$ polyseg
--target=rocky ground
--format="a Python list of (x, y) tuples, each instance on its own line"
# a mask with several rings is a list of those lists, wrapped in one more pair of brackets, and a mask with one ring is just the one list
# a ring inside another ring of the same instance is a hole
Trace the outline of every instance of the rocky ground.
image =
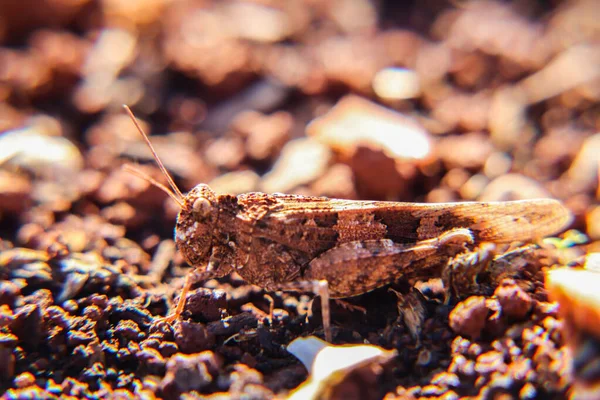
[(549, 197), (560, 199), (574, 215), (570, 225), (554, 239), (494, 247), (496, 262), (447, 305), (438, 275), (412, 285), (405, 280), (331, 306), (334, 344), (371, 344), (396, 352), (376, 367), (349, 369), (325, 383), (321, 398), (490, 398), (565, 398), (572, 390), (576, 375), (556, 304), (550, 302), (544, 285), (545, 271), (561, 266), (582, 266), (587, 255), (600, 250), (599, 170), (600, 166), (600, 8), (595, 0), (488, 2), (406, 2), (354, 0), (316, 1), (24, 0), (0, 3), (0, 188), (0, 386), (5, 397), (274, 398), (282, 398), (308, 378), (306, 369), (285, 347), (298, 336), (323, 335), (319, 300), (309, 293), (269, 292), (246, 283), (236, 274), (192, 288), (182, 320), (171, 324), (158, 320), (173, 308), (189, 267), (174, 245), (173, 232), (179, 207), (162, 190), (122, 168), (125, 163), (166, 184), (150, 153), (121, 104), (129, 104), (151, 137), (157, 152), (183, 192), (206, 182), (218, 193), (277, 192), (345, 198), (420, 202), (485, 201)]

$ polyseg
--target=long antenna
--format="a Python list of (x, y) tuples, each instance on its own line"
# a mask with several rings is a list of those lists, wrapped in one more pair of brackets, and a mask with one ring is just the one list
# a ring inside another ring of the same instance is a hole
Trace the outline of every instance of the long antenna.
[(176, 185), (172, 178), (158, 156), (148, 137), (139, 124), (136, 118), (131, 110), (127, 105), (122, 105), (132, 120), (139, 132), (150, 149), (157, 164), (167, 180), (174, 193), (178, 199), (178, 203), (182, 206), (182, 201), (185, 197)]
[(147, 181), (161, 190), (171, 197), (181, 208), (183, 208), (183, 204), (179, 198), (170, 189), (147, 174), (136, 168), (128, 164), (124, 164), (122, 167), (123, 169), (132, 174), (138, 176), (138, 177)]

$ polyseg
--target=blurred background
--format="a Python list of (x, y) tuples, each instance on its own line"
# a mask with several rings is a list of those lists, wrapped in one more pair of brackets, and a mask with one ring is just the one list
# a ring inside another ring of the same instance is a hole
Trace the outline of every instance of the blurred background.
[[(265, 398), (300, 384), (307, 372), (281, 348), (308, 329), (302, 321), (309, 297), (273, 294), (278, 314), (288, 329), (265, 329), (237, 343), (229, 340), (235, 332), (219, 328), (225, 312), (258, 325), (270, 308), (262, 293), (235, 276), (206, 286), (223, 289), (221, 298), (197, 289), (196, 321), (175, 332), (154, 332), (162, 347), (129, 352), (128, 346), (149, 332), (154, 315), (165, 315), (188, 267), (171, 241), (178, 205), (150, 183), (121, 168), (128, 163), (161, 182), (167, 183), (122, 105), (129, 105), (151, 137), (158, 154), (183, 192), (206, 182), (218, 193), (279, 192), (357, 199), (435, 202), (470, 200), (488, 201), (548, 197), (560, 198), (576, 215), (572, 227), (582, 231), (587, 253), (600, 252), (600, 1), (591, 0), (442, 1), (293, 0), (0, 0), (0, 304), (3, 343), (0, 352), (0, 389), (25, 386), (42, 376), (49, 392), (61, 393), (53, 384), (73, 376), (96, 392), (105, 377), (113, 387), (142, 388), (171, 387), (175, 374), (166, 363), (173, 354), (219, 349), (190, 363), (193, 377), (208, 368), (207, 381), (193, 382), (176, 393), (201, 388), (206, 393), (227, 389), (227, 379), (254, 383), (265, 374)], [(364, 297), (363, 304), (374, 303), (367, 314), (336, 312), (347, 341), (367, 341), (402, 350), (395, 370), (403, 384), (413, 385), (450, 356), (446, 318), (432, 317), (423, 349), (443, 348), (424, 357), (398, 318), (394, 295), (384, 290)], [(543, 372), (515, 374), (539, 379), (534, 387), (565, 397), (569, 382), (561, 362), (539, 361)], [(562, 356), (546, 338), (547, 350), (535, 350), (544, 361)], [(64, 380), (65, 393), (81, 393), (79, 382)], [(529, 286), (545, 301), (540, 275)], [(228, 361), (219, 373), (216, 359), (223, 356)]]

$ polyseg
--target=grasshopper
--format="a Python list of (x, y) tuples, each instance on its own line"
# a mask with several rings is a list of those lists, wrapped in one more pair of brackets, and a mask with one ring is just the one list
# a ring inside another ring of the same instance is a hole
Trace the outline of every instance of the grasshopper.
[(571, 213), (560, 201), (550, 199), (498, 202), (421, 203), (347, 200), (284, 194), (249, 193), (236, 196), (216, 194), (207, 184), (199, 184), (185, 195), (176, 186), (130, 109), (125, 105), (126, 110), (150, 149), (171, 189), (147, 177), (180, 205), (175, 231), (176, 246), (193, 269), (188, 273), (176, 309), (163, 320), (171, 322), (180, 317), (185, 307), (186, 296), (192, 285), (213, 278), (222, 277), (235, 271), (247, 282), (271, 291), (284, 290), (310, 290), (321, 296), (323, 323), (326, 340), (331, 342), (329, 298), (344, 298), (360, 295), (402, 278), (410, 281), (451, 275), (443, 272), (449, 259), (482, 242), (502, 243), (528, 241), (557, 233), (571, 222)]

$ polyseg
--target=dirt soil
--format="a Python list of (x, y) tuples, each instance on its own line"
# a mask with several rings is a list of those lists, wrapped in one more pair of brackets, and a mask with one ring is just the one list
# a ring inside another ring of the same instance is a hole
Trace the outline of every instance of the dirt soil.
[[(319, 299), (310, 293), (272, 292), (248, 284), (236, 273), (192, 287), (182, 319), (171, 324), (160, 321), (175, 306), (189, 266), (176, 248), (173, 234), (179, 206), (156, 186), (121, 167), (128, 163), (162, 184), (168, 184), (121, 104), (129, 104), (150, 136), (158, 154), (183, 193), (204, 182), (219, 193), (274, 192), (342, 198), (418, 202), (487, 201), (550, 197), (562, 200), (575, 217), (555, 239), (493, 247), (503, 269), (486, 270), (464, 284), (465, 289), (445, 303), (440, 276), (428, 276), (414, 286), (399, 275), (399, 282), (332, 305), (333, 343), (371, 344), (398, 351), (391, 361), (369, 372), (346, 372), (345, 379), (328, 381), (321, 398), (522, 398), (566, 398), (576, 379), (556, 305), (548, 301), (543, 271), (562, 265), (581, 266), (586, 254), (600, 251), (600, 44), (600, 6), (595, 0), (549, 1), (422, 1), (406, 2), (353, 0), (317, 1), (23, 0), (0, 2), (0, 178), (0, 390), (5, 398), (283, 398), (309, 377), (305, 368), (285, 347), (298, 336), (324, 336)], [(477, 249), (468, 248), (475, 265)]]

